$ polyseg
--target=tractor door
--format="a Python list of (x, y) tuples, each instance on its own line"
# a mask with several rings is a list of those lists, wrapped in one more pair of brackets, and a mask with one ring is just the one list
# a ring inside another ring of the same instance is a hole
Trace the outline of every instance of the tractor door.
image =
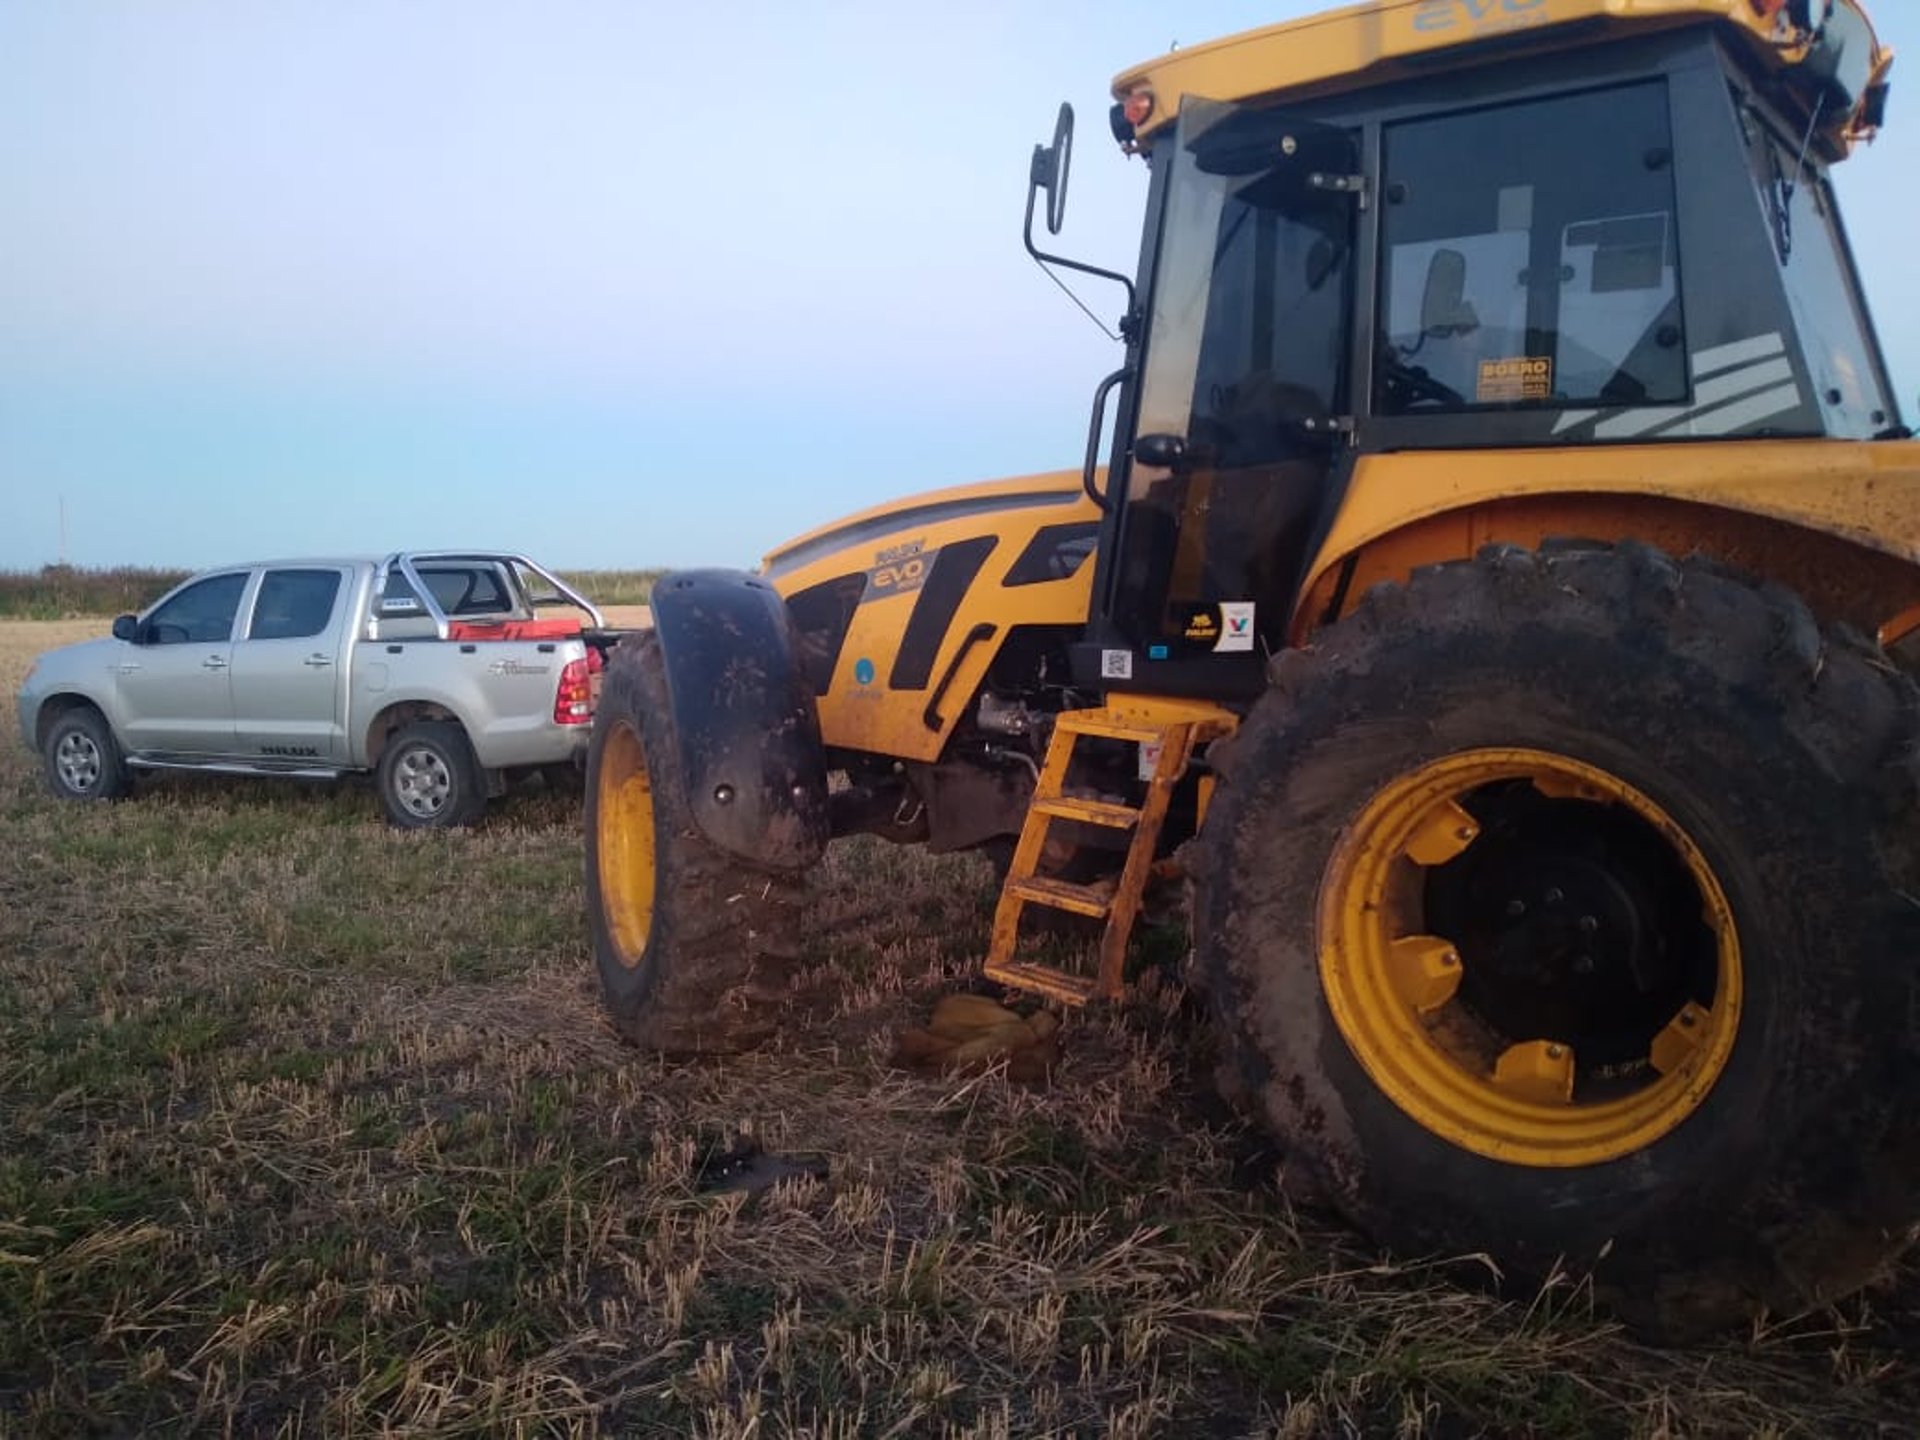
[(1106, 561), (1095, 633), (1101, 677), (1108, 687), (1218, 696), (1259, 691), (1266, 652), (1278, 648), (1317, 516), (1347, 446), (1355, 242), (1361, 189), (1357, 140), (1347, 132), (1268, 111), (1187, 99), (1165, 184), (1136, 395), (1130, 452), (1117, 455), (1110, 521), (1120, 536)]

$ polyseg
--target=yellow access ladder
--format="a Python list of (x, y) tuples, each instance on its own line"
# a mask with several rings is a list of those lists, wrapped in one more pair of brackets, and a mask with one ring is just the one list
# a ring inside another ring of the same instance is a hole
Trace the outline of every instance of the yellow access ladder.
[[(1204, 702), (1154, 700), (1150, 702), (1117, 700), (1105, 707), (1062, 712), (1057, 718), (1045, 760), (998, 902), (984, 974), (987, 978), (1073, 1005), (1120, 996), (1127, 943), (1154, 863), (1154, 854), (1173, 790), (1186, 771), (1195, 747), (1230, 733), (1238, 722), (1232, 712)], [(1159, 748), (1151, 773), (1144, 773), (1146, 795), (1138, 807), (1066, 794), (1065, 787), (1077, 740), (1085, 735)], [(1096, 973), (1085, 975), (1016, 959), (1020, 918), (1029, 904), (1104, 919)], [(1037, 873), (1050, 826), (1057, 819), (1133, 831), (1118, 874), (1087, 885)]]

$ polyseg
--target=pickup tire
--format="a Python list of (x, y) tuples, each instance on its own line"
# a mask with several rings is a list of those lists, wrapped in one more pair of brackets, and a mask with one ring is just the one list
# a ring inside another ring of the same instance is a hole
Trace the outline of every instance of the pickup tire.
[(705, 839), (695, 822), (682, 781), (681, 742), (671, 715), (663, 657), (657, 637), (648, 632), (625, 640), (611, 658), (596, 711), (586, 777), (586, 882), (588, 922), (605, 1004), (613, 1023), (628, 1039), (653, 1050), (678, 1055), (731, 1053), (751, 1048), (773, 1036), (790, 994), (789, 967), (795, 959), (801, 884), (792, 874), (762, 869), (719, 850)]
[(378, 789), (390, 824), (403, 830), (460, 828), (473, 824), (483, 813), (487, 797), (482, 772), (461, 726), (449, 721), (421, 721), (406, 725), (390, 737), (381, 755), (377, 776)]
[(79, 705), (60, 714), (47, 728), (42, 747), (44, 773), (54, 795), (66, 800), (106, 800), (124, 797), (131, 791), (131, 777), (105, 717), (89, 705)]

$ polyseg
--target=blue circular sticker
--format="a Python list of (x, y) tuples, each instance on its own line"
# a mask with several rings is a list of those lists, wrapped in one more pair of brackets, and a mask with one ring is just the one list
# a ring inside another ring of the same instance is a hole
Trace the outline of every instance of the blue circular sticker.
[(857, 660), (854, 669), (854, 676), (858, 684), (864, 686), (872, 684), (876, 676), (876, 668), (872, 660), (864, 657)]

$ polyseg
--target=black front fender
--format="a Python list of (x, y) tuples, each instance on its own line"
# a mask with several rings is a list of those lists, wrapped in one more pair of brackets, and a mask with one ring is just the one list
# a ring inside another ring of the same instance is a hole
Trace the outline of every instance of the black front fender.
[(684, 785), (696, 823), (709, 842), (741, 859), (779, 869), (799, 869), (819, 861), (830, 835), (825, 758), (813, 692), (803, 677), (785, 604), (766, 581), (741, 571), (709, 569), (670, 574), (654, 585), (650, 603), (664, 665)]

